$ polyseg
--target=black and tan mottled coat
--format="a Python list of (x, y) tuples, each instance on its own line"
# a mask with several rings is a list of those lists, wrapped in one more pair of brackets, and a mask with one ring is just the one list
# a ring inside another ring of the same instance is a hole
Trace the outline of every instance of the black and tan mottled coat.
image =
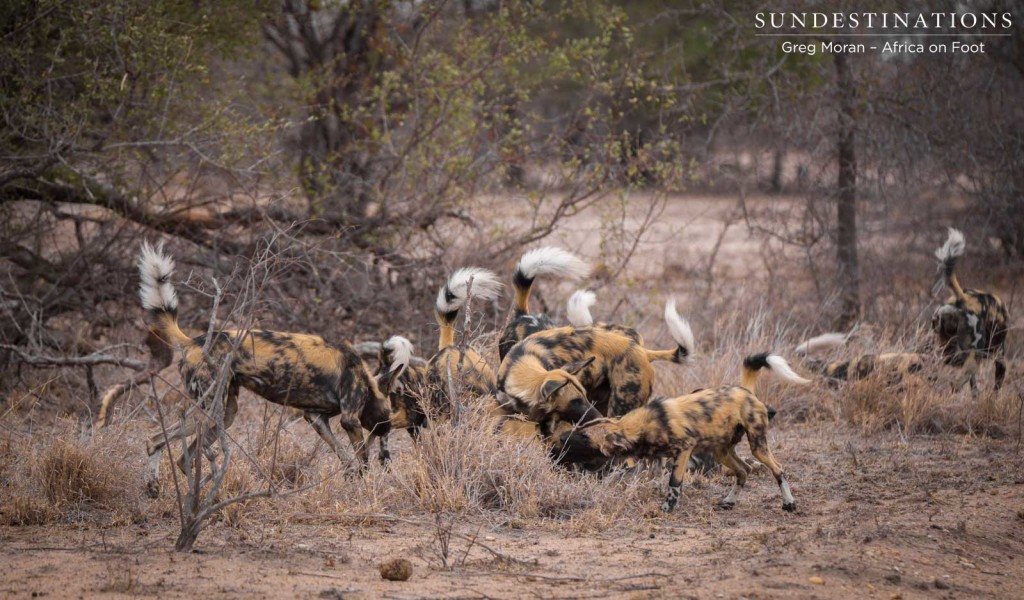
[(764, 352), (744, 359), (741, 386), (729, 385), (706, 389), (675, 398), (657, 398), (621, 417), (595, 421), (577, 430), (562, 432), (553, 452), (556, 460), (571, 464), (587, 462), (602, 457), (669, 458), (670, 482), (662, 510), (671, 511), (677, 503), (690, 456), (695, 452), (711, 452), (722, 465), (728, 467), (736, 477), (735, 485), (720, 504), (731, 509), (746, 481), (751, 467), (736, 454), (735, 447), (746, 436), (753, 456), (770, 470), (780, 486), (785, 511), (795, 511), (795, 504), (783, 468), (775, 460), (768, 446), (767, 437), (770, 417), (775, 413), (756, 398), (753, 392), (759, 370), (767, 368), (786, 380), (797, 383), (809, 383), (792, 371), (784, 359)]
[(935, 252), (939, 263), (940, 279), (935, 288), (947, 287), (952, 293), (943, 304), (933, 312), (932, 325), (939, 343), (943, 358), (948, 364), (964, 368), (966, 381), (970, 382), (972, 392), (977, 394), (977, 382), (978, 360), (994, 357), (994, 389), (998, 390), (1002, 386), (1006, 373), (1006, 365), (1002, 356), (1007, 335), (1009, 317), (1005, 304), (995, 295), (975, 289), (962, 289), (954, 269), (965, 249), (965, 241), (961, 232), (951, 227), (946, 243)]
[(523, 414), (540, 425), (547, 433), (558, 420), (574, 422), (590, 420), (605, 415), (621, 415), (646, 402), (652, 393), (655, 372), (651, 363), (660, 360), (682, 363), (692, 354), (694, 342), (689, 325), (676, 312), (673, 300), (666, 305), (665, 318), (678, 347), (670, 350), (651, 350), (621, 332), (598, 325), (583, 328), (565, 327), (538, 332), (514, 346), (500, 366), (498, 374), (499, 402), (506, 412)]
[(799, 356), (803, 365), (822, 376), (830, 385), (842, 381), (863, 379), (875, 375), (886, 377), (890, 383), (897, 383), (904, 380), (907, 376), (924, 371), (924, 357), (920, 354), (912, 352), (894, 352), (860, 355), (848, 360), (829, 361), (811, 358), (808, 355), (815, 351), (845, 345), (851, 334), (827, 333), (812, 338), (799, 345), (795, 350), (795, 354)]
[[(221, 330), (212, 332), (212, 340), (205, 334), (189, 337), (177, 324), (177, 297), (171, 279), (175, 263), (161, 249), (144, 244), (139, 261), (141, 280), (140, 295), (154, 331), (180, 352), (179, 368), (186, 391), (197, 402), (208, 402), (217, 374), (227, 360), (227, 388), (224, 403), (224, 428), (230, 427), (236, 414), (239, 389), (244, 387), (269, 401), (302, 410), (305, 418), (330, 447), (345, 461), (343, 452), (327, 420), (338, 415), (362, 466), (368, 462), (367, 442), (364, 438), (363, 428), (380, 441), (382, 462), (388, 459), (387, 436), (391, 428), (389, 398), (348, 343), (330, 344), (318, 335), (260, 330)], [(158, 465), (160, 450), (171, 441), (192, 435), (195, 426), (191, 425), (183, 429), (175, 429), (171, 435), (158, 434), (149, 441), (148, 448), (152, 463)], [(391, 378), (385, 377), (381, 383), (387, 390)]]
[(553, 328), (555, 325), (547, 315), (542, 313), (530, 314), (529, 303), (532, 286), (536, 278), (547, 275), (554, 275), (574, 280), (586, 277), (590, 272), (589, 266), (573, 254), (556, 247), (542, 247), (527, 252), (520, 259), (513, 273), (514, 303), (506, 325), (499, 339), (499, 361), (503, 360), (507, 354), (515, 344), (536, 332)]

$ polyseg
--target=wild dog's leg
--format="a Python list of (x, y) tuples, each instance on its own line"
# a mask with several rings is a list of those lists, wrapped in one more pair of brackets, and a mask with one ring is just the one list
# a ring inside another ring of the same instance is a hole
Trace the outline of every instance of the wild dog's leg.
[(192, 406), (186, 412), (184, 416), (184, 427), (181, 423), (165, 431), (161, 427), (161, 431), (151, 437), (147, 442), (148, 465), (149, 475), (146, 482), (147, 494), (152, 498), (158, 498), (160, 489), (159, 476), (160, 465), (166, 446), (193, 435), (197, 426), (196, 418), (191, 416), (196, 407)]
[(671, 471), (668, 493), (662, 507), (663, 512), (671, 512), (677, 503), (681, 492), (681, 486), (693, 448), (691, 447), (685, 449), (678, 454), (670, 465)]
[(969, 383), (971, 388), (972, 397), (977, 398), (978, 394), (977, 377), (977, 373), (979, 368), (975, 350), (970, 350), (962, 366), (963, 372), (955, 387), (958, 392), (962, 390), (964, 385)]
[(796, 510), (795, 501), (792, 495), (789, 485), (782, 468), (775, 460), (768, 446), (766, 436), (763, 429), (759, 432), (756, 432), (748, 430), (748, 440), (751, 451), (754, 457), (768, 468), (776, 479), (781, 489), (783, 500), (783, 508), (785, 511), (792, 512)]
[[(238, 410), (237, 400), (239, 389), (237, 385), (229, 385), (227, 392), (224, 405), (223, 427), (227, 430), (233, 422)], [(213, 461), (217, 455), (212, 449), (212, 444), (220, 438), (216, 433), (215, 428), (211, 428), (211, 431), (204, 431), (202, 449), (204, 454), (209, 461)], [(182, 455), (177, 462), (178, 468), (182, 473), (186, 473), (186, 467), (185, 463), (186, 455), (190, 457), (197, 451), (199, 439), (196, 439), (189, 445), (187, 454)], [(190, 425), (190, 431), (195, 431), (197, 425)]]
[(352, 445), (360, 464), (360, 470), (365, 470), (369, 462), (368, 447), (360, 421), (356, 416), (342, 413), (340, 420), (340, 425), (345, 431)]
[(1005, 377), (1007, 369), (1006, 370), (1006, 365), (1003, 359), (998, 358), (994, 360), (994, 371), (995, 379), (994, 390), (998, 391), (1002, 387)]
[(380, 452), (379, 453), (379, 459), (382, 465), (386, 465), (390, 460), (390, 453), (388, 447), (388, 436), (386, 435), (381, 436), (376, 434), (371, 434), (366, 442), (367, 449), (371, 448), (376, 438), (379, 439)]
[(736, 478), (733, 486), (728, 494), (719, 504), (723, 508), (730, 509), (734, 507), (739, 493), (745, 485), (748, 474), (748, 465), (736, 455), (733, 447), (729, 449), (720, 449), (715, 452), (715, 456), (717, 461), (732, 470)]
[(303, 416), (305, 420), (309, 423), (320, 436), (337, 455), (343, 463), (347, 462), (347, 459), (342, 452), (340, 445), (331, 428), (327, 416), (321, 413), (305, 412)]

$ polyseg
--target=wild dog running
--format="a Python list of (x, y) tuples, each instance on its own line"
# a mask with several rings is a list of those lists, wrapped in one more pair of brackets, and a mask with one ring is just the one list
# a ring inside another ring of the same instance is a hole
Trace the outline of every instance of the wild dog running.
[(668, 513), (677, 503), (690, 456), (696, 451), (710, 451), (716, 460), (734, 473), (737, 481), (719, 505), (731, 509), (744, 486), (751, 467), (735, 453), (735, 447), (746, 434), (752, 455), (772, 472), (781, 490), (784, 510), (792, 512), (796, 507), (784, 470), (775, 460), (768, 446), (767, 436), (769, 420), (775, 413), (756, 398), (753, 392), (760, 369), (768, 369), (786, 381), (802, 384), (810, 382), (795, 373), (782, 357), (766, 353), (749, 356), (744, 360), (741, 384), (705, 389), (680, 397), (655, 399), (621, 417), (599, 420), (582, 428), (561, 433), (553, 451), (555, 460), (574, 464), (593, 461), (602, 457), (669, 458), (670, 477), (667, 496), (661, 508)]

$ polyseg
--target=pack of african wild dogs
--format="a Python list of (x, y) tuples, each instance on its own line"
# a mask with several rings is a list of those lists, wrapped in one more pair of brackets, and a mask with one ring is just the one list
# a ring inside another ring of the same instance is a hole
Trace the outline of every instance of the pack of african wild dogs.
[[(405, 429), (415, 441), (432, 420), (451, 418), (452, 410), (468, 401), (486, 405), (494, 435), (536, 438), (548, 448), (552, 461), (568, 468), (601, 472), (614, 463), (632, 467), (639, 459), (662, 459), (671, 475), (662, 509), (670, 512), (677, 503), (684, 476), (693, 453), (712, 456), (736, 478), (720, 505), (732, 508), (753, 467), (765, 466), (777, 480), (786, 512), (797, 508), (785, 472), (768, 447), (768, 428), (775, 411), (755, 397), (757, 375), (765, 370), (792, 384), (810, 384), (778, 354), (763, 352), (745, 357), (739, 383), (705, 388), (674, 397), (652, 397), (656, 360), (685, 364), (696, 351), (693, 332), (670, 298), (663, 316), (675, 348), (650, 349), (635, 329), (612, 323), (594, 322), (590, 309), (597, 300), (593, 292), (577, 291), (567, 303), (568, 325), (559, 326), (546, 315), (530, 313), (530, 292), (536, 278), (553, 277), (576, 281), (588, 276), (588, 264), (568, 251), (547, 246), (524, 253), (511, 276), (515, 299), (499, 340), (497, 373), (480, 353), (456, 340), (456, 319), (472, 299), (495, 301), (505, 288), (493, 271), (472, 267), (457, 269), (440, 288), (434, 305), (440, 331), (437, 350), (428, 360), (416, 359), (411, 342), (398, 334), (379, 344), (374, 371), (350, 344), (329, 342), (319, 335), (261, 330), (217, 330), (190, 337), (178, 325), (178, 301), (173, 281), (174, 261), (162, 248), (143, 244), (139, 260), (141, 302), (149, 317), (150, 331), (177, 350), (183, 384), (188, 395), (201, 407), (209, 402), (220, 379), (224, 408), (223, 427), (230, 427), (237, 413), (238, 391), (244, 387), (269, 401), (302, 410), (305, 419), (343, 462), (348, 459), (329, 422), (336, 416), (349, 440), (359, 465), (365, 467), (376, 441), (382, 463), (389, 462), (388, 437), (393, 429)], [(961, 232), (950, 228), (947, 241), (936, 252), (939, 274), (935, 292), (947, 287), (951, 295), (934, 312), (931, 325), (944, 363), (959, 370), (957, 388), (968, 383), (977, 394), (977, 374), (984, 359), (993, 359), (997, 390), (1007, 374), (1003, 353), (1009, 317), (1004, 303), (994, 294), (960, 287), (955, 268), (967, 245)], [(912, 351), (865, 355), (840, 363), (812, 359), (816, 351), (845, 344), (849, 334), (829, 333), (808, 340), (794, 350), (805, 369), (831, 383), (880, 373), (899, 378), (925, 371), (926, 358)], [(194, 433), (192, 424), (154, 435), (148, 442), (153, 492), (162, 448)], [(754, 461), (739, 458), (735, 448), (745, 435)]]

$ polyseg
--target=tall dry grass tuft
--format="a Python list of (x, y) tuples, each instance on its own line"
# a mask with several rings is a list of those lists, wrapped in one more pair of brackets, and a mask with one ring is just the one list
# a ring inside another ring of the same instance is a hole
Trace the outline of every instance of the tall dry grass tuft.
[(42, 524), (60, 520), (95, 520), (119, 522), (135, 522), (143, 518), (142, 489), (142, 468), (137, 447), (112, 431), (97, 436), (81, 436), (73, 423), (65, 421), (58, 424), (53, 432), (45, 435), (9, 439), (0, 449), (0, 464), (3, 470), (3, 485), (0, 489), (0, 522), (10, 525)]
[(584, 515), (589, 517), (577, 523), (576, 528), (602, 528), (627, 515), (640, 515), (646, 505), (655, 506), (664, 485), (662, 474), (634, 478), (611, 476), (601, 479), (591, 474), (577, 474), (552, 465), (546, 448), (539, 439), (523, 439), (493, 433), (493, 418), (476, 399), (464, 402), (465, 410), (457, 421), (435, 418), (416, 443), (409, 443), (404, 439), (392, 445), (392, 460), (386, 468), (373, 463), (363, 475), (355, 475), (340, 468), (334, 456), (322, 450), (318, 467), (305, 474), (310, 482), (321, 482), (310, 489), (290, 497), (291, 508), (304, 513), (333, 514), (400, 514), (415, 518), (428, 514), (445, 516), (470, 515), (508, 519), (552, 519), (574, 523)]
[(431, 513), (457, 513), (469, 510), (498, 510), (521, 517), (548, 516), (586, 504), (591, 500), (576, 493), (553, 468), (543, 445), (532, 440), (522, 440), (494, 434), (492, 420), (485, 409), (477, 404), (466, 410), (457, 423), (438, 421), (420, 437), (419, 443), (401, 457), (401, 461), (393, 470), (395, 481), (410, 504), (414, 504)]

